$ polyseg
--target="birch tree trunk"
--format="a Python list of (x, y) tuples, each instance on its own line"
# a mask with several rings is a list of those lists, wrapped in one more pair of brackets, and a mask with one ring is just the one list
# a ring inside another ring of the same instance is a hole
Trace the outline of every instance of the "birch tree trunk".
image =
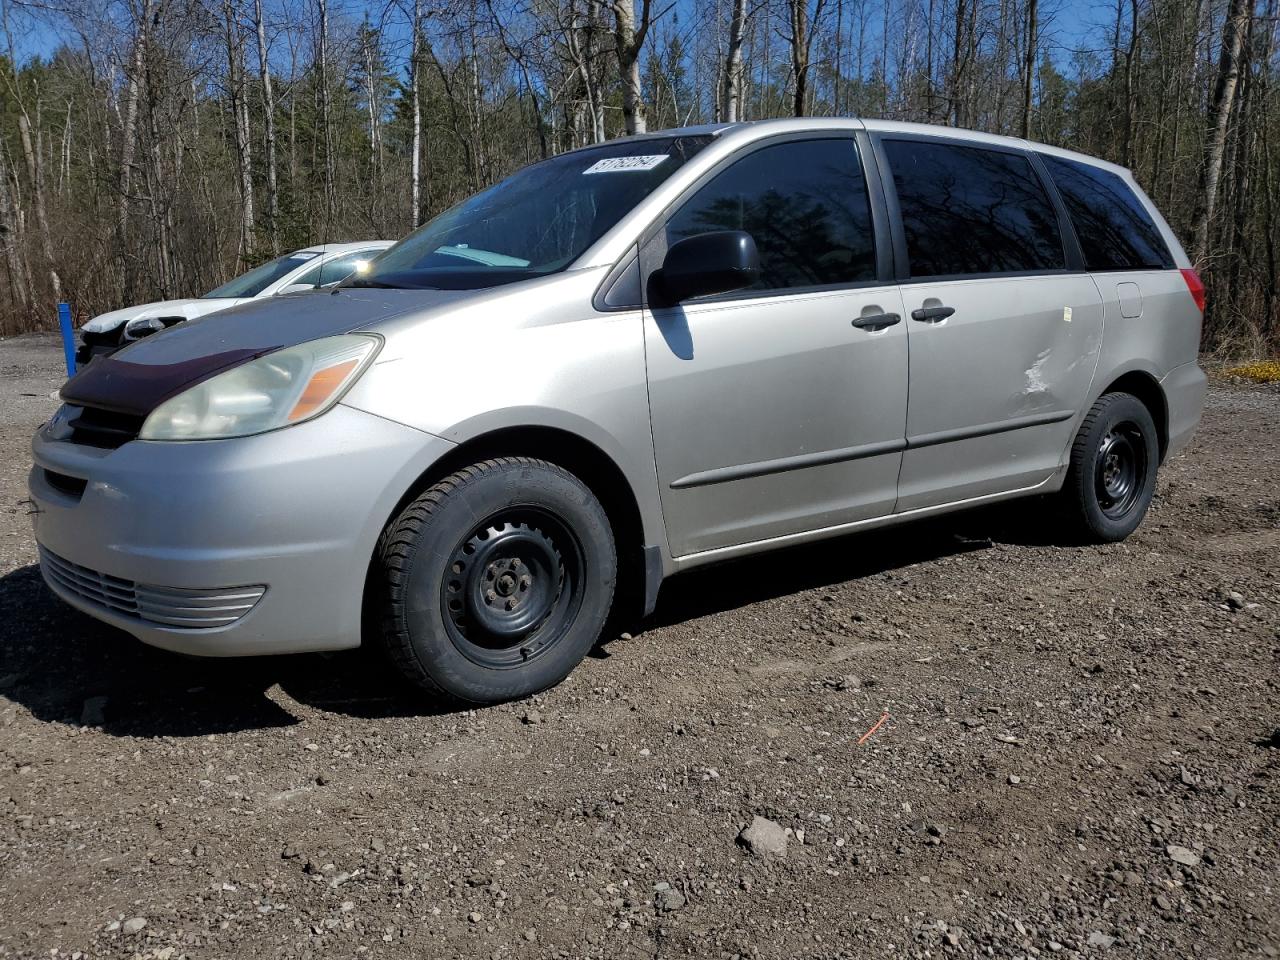
[(1243, 42), (1251, 12), (1250, 0), (1230, 0), (1226, 21), (1224, 25), (1218, 70), (1209, 109), (1210, 125), (1199, 182), (1192, 248), (1192, 260), (1198, 266), (1204, 265), (1207, 257), (1210, 233), (1216, 210), (1219, 181), (1221, 177), (1228, 127), (1239, 79), (1239, 67)]
[(728, 42), (723, 71), (723, 84), (721, 104), (721, 117), (726, 122), (737, 122), (741, 117), (742, 53), (746, 16), (746, 0), (731, 0), (732, 6), (729, 28)]
[(336, 213), (336, 170), (333, 146), (333, 136), (331, 120), (331, 94), (328, 75), (329, 15), (328, 0), (317, 0), (319, 19), (319, 29), (317, 59), (318, 83), (318, 92), (322, 133), (321, 137), (324, 155), (324, 175), (325, 227), (321, 240), (327, 240), (327, 233)]
[(127, 78), (124, 110), (122, 115), (120, 164), (117, 184), (116, 251), (119, 261), (122, 299), (126, 301), (133, 299), (135, 285), (129, 239), (129, 226), (132, 183), (137, 135), (137, 121), (140, 86), (154, 10), (154, 0), (144, 0), (136, 26), (131, 66)]
[(412, 33), (409, 75), (412, 88), (411, 95), (412, 109), (411, 164), (411, 228), (416, 229), (421, 223), (422, 204), (421, 199), (422, 117), (420, 83), (421, 78), (420, 65), (420, 32), (422, 25), (421, 0), (414, 0), (411, 29)]
[(254, 245), (255, 222), (252, 171), (252, 146), (247, 105), (245, 94), (243, 49), (238, 10), (235, 0), (224, 0), (225, 36), (228, 70), (228, 93), (234, 121), (233, 128), (237, 160), (238, 182), (241, 205), (239, 251), (239, 258), (244, 259), (250, 256)]
[(254, 9), (259, 61), (259, 76), (263, 103), (268, 227), (269, 242), (272, 255), (276, 257), (280, 253), (279, 234), (279, 196), (277, 176), (275, 113), (275, 102), (262, 0), (254, 0)]
[(363, 31), (362, 38), (366, 86), (365, 92), (367, 108), (370, 164), (374, 179), (374, 184), (380, 185), (383, 181), (382, 173), (383, 167), (382, 110), (380, 82), (380, 59), (369, 31)]
[(18, 212), (11, 193), (11, 181), (8, 165), (0, 161), (0, 244), (3, 248), (6, 266), (9, 274), (10, 286), (25, 315), (30, 313), (33, 299), (29, 274), (21, 250)]
[(30, 120), (24, 108), (20, 107), (18, 119), (19, 131), (30, 182), (32, 186), (33, 200), (43, 257), (53, 296), (55, 302), (62, 300), (61, 282), (56, 268), (46, 208), (44, 169), (40, 152), (32, 141)]
[(633, 0), (612, 0), (612, 8), (614, 15), (616, 52), (621, 71), (624, 126), (627, 135), (647, 132), (640, 71), (640, 56), (651, 17), (651, 0), (641, 0), (641, 14), (638, 23)]

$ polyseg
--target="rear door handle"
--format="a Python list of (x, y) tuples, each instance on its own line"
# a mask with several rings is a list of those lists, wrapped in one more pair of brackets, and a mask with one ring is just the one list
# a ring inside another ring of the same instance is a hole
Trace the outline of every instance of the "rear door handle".
[(923, 307), (913, 310), (911, 315), (913, 320), (920, 322), (937, 322), (947, 318), (955, 313), (955, 309), (950, 306), (938, 306)]
[(898, 324), (901, 318), (897, 313), (880, 313), (861, 316), (852, 321), (852, 326), (873, 331), (883, 329)]

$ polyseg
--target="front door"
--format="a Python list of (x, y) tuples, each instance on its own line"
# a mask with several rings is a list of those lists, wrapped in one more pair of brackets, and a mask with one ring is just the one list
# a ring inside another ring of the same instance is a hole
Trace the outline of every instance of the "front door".
[(901, 512), (1033, 487), (1049, 479), (1061, 463), (1087, 396), (1100, 349), (1103, 319), (1102, 298), (1091, 276), (1070, 268), (1061, 222), (1042, 180), (1024, 152), (935, 139), (886, 137), (880, 145), (890, 173), (901, 225), (899, 244), (908, 268), (902, 288), (910, 348), (910, 399), (897, 511)]
[(652, 431), (670, 548), (677, 557), (844, 524), (893, 512), (907, 410), (907, 336), (898, 287), (878, 279), (870, 204), (853, 138), (830, 137), (766, 143), (735, 159), (694, 190), (653, 241), (660, 253), (677, 240), (712, 230), (746, 230), (761, 252), (762, 280), (751, 290), (644, 311)]

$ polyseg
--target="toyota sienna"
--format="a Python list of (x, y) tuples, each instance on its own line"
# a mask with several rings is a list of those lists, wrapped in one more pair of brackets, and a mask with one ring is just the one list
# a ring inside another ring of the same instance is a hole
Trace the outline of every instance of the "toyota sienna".
[(1136, 529), (1151, 501), (1158, 466), (1185, 446), (1200, 416), (1206, 378), (1196, 362), (1205, 294), (1171, 229), (1125, 169), (1062, 149), (967, 131), (880, 121), (800, 119), (689, 128), (613, 141), (542, 160), (440, 215), (330, 294), (256, 302), (159, 332), (87, 367), (62, 388), (63, 405), (34, 438), (30, 487), (41, 566), (49, 587), (66, 602), (153, 645), (193, 654), (237, 655), (329, 650), (380, 642), (407, 677), (429, 691), (476, 703), (519, 697), (560, 682), (596, 643), (617, 594), (651, 611), (662, 579), (702, 564), (1032, 494), (1074, 525), (1077, 539), (1120, 541)]

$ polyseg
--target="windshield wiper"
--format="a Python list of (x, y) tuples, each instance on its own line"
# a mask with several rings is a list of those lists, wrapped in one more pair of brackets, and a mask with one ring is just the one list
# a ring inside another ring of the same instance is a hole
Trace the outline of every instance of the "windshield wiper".
[(400, 284), (395, 284), (373, 279), (365, 278), (355, 278), (342, 285), (346, 287), (380, 288), (383, 289), (406, 289), (406, 287)]
[[(342, 284), (343, 287), (355, 287), (389, 289), (409, 289), (418, 290), (435, 289), (432, 287), (424, 284), (405, 282), (390, 282), (369, 277), (356, 277)], [(403, 273), (388, 275), (390, 276), (403, 277)]]

